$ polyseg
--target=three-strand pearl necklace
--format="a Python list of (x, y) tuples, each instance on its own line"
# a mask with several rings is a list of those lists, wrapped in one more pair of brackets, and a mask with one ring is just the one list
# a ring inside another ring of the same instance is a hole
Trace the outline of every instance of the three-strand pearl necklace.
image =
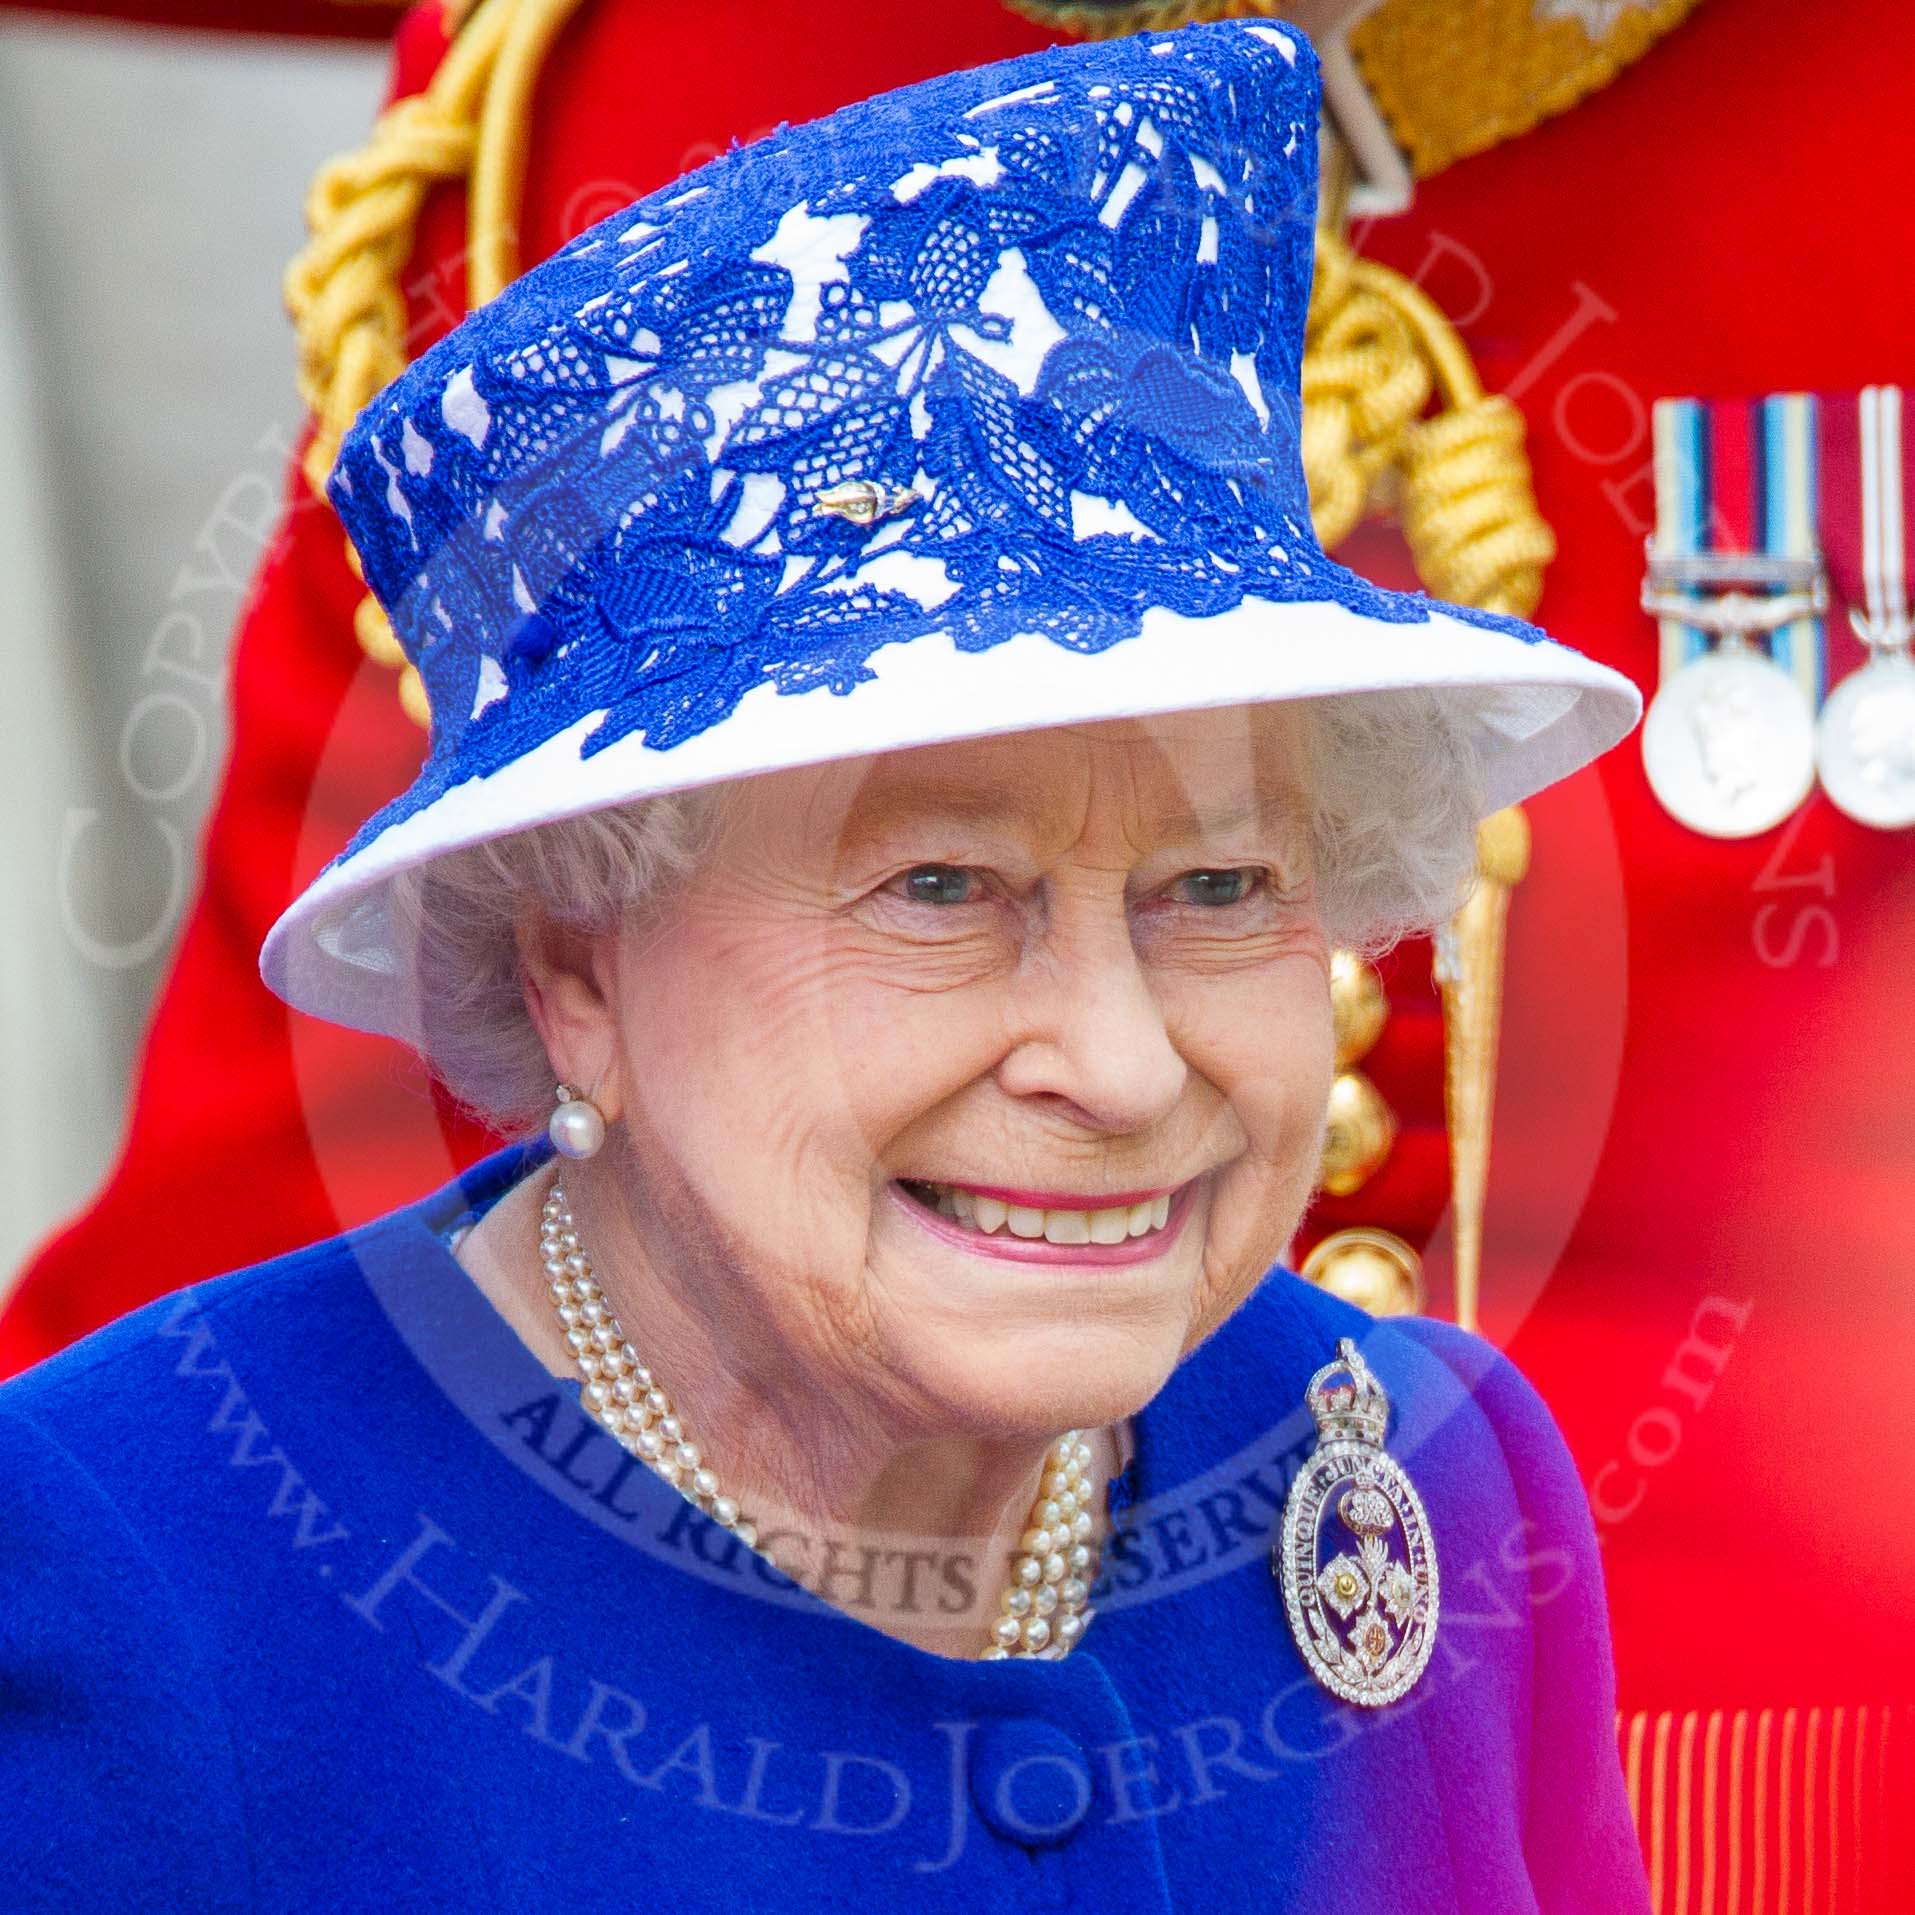
[[(749, 1548), (758, 1549), (759, 1527), (722, 1488), (652, 1370), (642, 1363), (594, 1277), (563, 1189), (555, 1182), (543, 1204), (539, 1247), (560, 1321), (583, 1377), (582, 1399), (597, 1421), (623, 1446)], [(1080, 1640), (1094, 1613), (1087, 1601), (1097, 1574), (1098, 1548), (1090, 1472), (1092, 1453), (1080, 1430), (1071, 1430), (1052, 1445), (1029, 1523), (1012, 1560), (1011, 1572), (983, 1659), (1061, 1658)]]

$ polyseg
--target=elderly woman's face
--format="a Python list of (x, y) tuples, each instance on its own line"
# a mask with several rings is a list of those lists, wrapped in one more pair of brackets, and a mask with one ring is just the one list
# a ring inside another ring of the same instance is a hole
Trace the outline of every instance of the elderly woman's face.
[(657, 923), (619, 935), (603, 964), (612, 1083), (633, 1156), (626, 1197), (654, 1264), (721, 1290), (725, 1326), (744, 1371), (863, 1393), (891, 1421), (1001, 1435), (1109, 1422), (1147, 1402), (1183, 1354), (1228, 1315), (1282, 1250), (1313, 1188), (1332, 1062), (1327, 953), (1313, 890), (1292, 717), (1276, 708), (1032, 733), (767, 776), (743, 786), (716, 856)]

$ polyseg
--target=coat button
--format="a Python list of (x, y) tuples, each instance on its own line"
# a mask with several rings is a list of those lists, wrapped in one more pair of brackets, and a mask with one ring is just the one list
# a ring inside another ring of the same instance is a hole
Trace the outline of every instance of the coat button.
[(1090, 1768), (1082, 1749), (1067, 1733), (1041, 1718), (1021, 1717), (992, 1720), (982, 1725), (974, 1748), (969, 1777), (971, 1793), (981, 1819), (998, 1836), (1029, 1849), (1061, 1847), (1074, 1837), (1090, 1806), (1092, 1791)]

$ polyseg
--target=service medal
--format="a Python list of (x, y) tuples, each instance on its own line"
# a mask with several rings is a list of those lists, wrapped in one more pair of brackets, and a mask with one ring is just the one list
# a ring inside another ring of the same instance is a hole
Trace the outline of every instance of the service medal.
[(1816, 768), (1814, 714), (1796, 681), (1757, 647), (1732, 632), (1718, 647), (1689, 663), (1664, 682), (1650, 706), (1643, 725), (1642, 750), (1647, 779), (1660, 802), (1678, 821), (1701, 834), (1728, 839), (1755, 835), (1782, 823), (1812, 792)]
[(1691, 830), (1725, 840), (1757, 835), (1783, 822), (1814, 790), (1814, 714), (1819, 695), (1819, 623), (1829, 606), (1829, 575), (1818, 542), (1808, 475), (1813, 471), (1813, 407), (1797, 394), (1762, 403), (1659, 399), (1654, 410), (1656, 529), (1649, 546), (1641, 604), (1661, 624), (1657, 691), (1642, 726), (1641, 747), (1648, 783), (1666, 810)]
[(1422, 1501), (1401, 1468), (1384, 1450), (1390, 1411), (1388, 1397), (1350, 1338), (1343, 1338), (1336, 1357), (1312, 1377), (1305, 1398), (1319, 1431), (1319, 1444), (1290, 1487), (1272, 1563), (1297, 1645), (1313, 1676), (1338, 1699), (1378, 1708), (1402, 1697), (1422, 1675), (1433, 1648), (1439, 1608), (1438, 1562)]
[[(1824, 700), (1817, 741), (1818, 768), (1831, 803), (1859, 823), (1884, 830), (1915, 826), (1915, 662), (1910, 662), (1915, 620), (1910, 601), (1908, 553), (1915, 526), (1915, 503), (1910, 497), (1903, 392), (1892, 386), (1866, 388), (1855, 400), (1852, 468), (1860, 495), (1841, 487), (1844, 510), (1832, 518), (1829, 533), (1831, 560), (1849, 603), (1848, 624), (1868, 656), (1860, 669), (1842, 678)], [(1847, 428), (1847, 410), (1834, 414), (1835, 424)], [(1851, 462), (1837, 455), (1836, 471)]]
[(1915, 825), (1915, 665), (1905, 647), (1880, 650), (1863, 668), (1844, 679), (1826, 698), (1818, 727), (1817, 762), (1823, 786), (1833, 804), (1854, 821), (1880, 829), (1904, 829)]

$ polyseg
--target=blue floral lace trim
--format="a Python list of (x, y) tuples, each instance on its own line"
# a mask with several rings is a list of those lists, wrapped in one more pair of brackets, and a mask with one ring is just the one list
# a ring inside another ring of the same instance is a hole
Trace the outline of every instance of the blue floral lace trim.
[[(852, 693), (881, 648), (941, 631), (972, 653), (1029, 632), (1086, 655), (1135, 637), (1152, 606), (1203, 619), (1255, 600), (1335, 602), (1373, 621), (1423, 621), (1432, 601), (1377, 589), (1324, 557), (1312, 536), (1298, 443), (1300, 361), (1315, 231), (1317, 74), (1307, 41), (1263, 23), (1233, 22), (1039, 53), (883, 96), (732, 152), (591, 230), (455, 330), (371, 405), (346, 440), (331, 491), (432, 702), (432, 756), (415, 786), (365, 825), (342, 857), (462, 781), (494, 771), (596, 712), (585, 755), (635, 733), (663, 751), (722, 722), (754, 688)], [(861, 526), (818, 508), (818, 494), (853, 478), (920, 495), (899, 517)], [(1525, 623), (1444, 605), (1453, 617), (1533, 641)]]

